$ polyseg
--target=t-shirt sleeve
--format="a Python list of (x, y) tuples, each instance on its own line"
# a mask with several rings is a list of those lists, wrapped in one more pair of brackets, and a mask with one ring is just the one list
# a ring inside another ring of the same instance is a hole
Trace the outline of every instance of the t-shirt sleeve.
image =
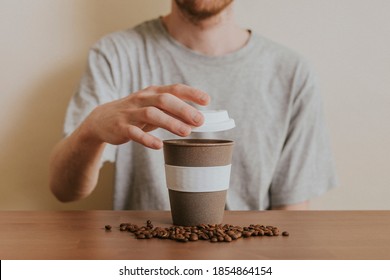
[(293, 89), (290, 110), (290, 118), (286, 137), (271, 185), (270, 192), (271, 206), (278, 206), (299, 203), (320, 195), (338, 184), (333, 162), (331, 149), (323, 112), (323, 106), (317, 80), (311, 68), (307, 63), (302, 63), (297, 69), (293, 81)]
[[(65, 137), (71, 134), (91, 112), (96, 107), (102, 104), (118, 99), (118, 94), (116, 89), (112, 66), (109, 59), (102, 50), (95, 46), (89, 52), (87, 68), (81, 80), (78, 90), (72, 97), (69, 103), (66, 114), (64, 126), (64, 133)], [(117, 148), (115, 145), (107, 144), (103, 153), (101, 162), (102, 164), (107, 161), (111, 162), (115, 161)]]

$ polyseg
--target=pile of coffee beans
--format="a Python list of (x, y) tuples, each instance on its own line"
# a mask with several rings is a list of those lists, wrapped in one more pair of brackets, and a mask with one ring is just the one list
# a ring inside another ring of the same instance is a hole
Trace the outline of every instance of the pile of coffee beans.
[[(133, 233), (137, 239), (153, 239), (151, 238), (168, 239), (183, 242), (203, 240), (207, 240), (211, 242), (230, 242), (237, 239), (261, 236), (280, 236), (280, 231), (277, 227), (268, 225), (266, 226), (258, 224), (251, 224), (248, 226), (242, 227), (229, 224), (202, 224), (195, 226), (174, 226), (162, 228), (163, 227), (154, 227), (151, 221), (147, 220), (145, 226), (140, 226), (130, 223), (121, 223), (119, 226), (119, 230)], [(106, 231), (111, 231), (112, 227), (109, 225), (105, 226)], [(281, 236), (289, 236), (288, 231), (283, 231)]]

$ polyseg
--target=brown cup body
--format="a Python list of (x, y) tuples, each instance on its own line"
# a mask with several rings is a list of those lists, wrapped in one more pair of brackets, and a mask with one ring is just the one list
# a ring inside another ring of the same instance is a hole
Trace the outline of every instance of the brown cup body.
[[(202, 167), (225, 166), (231, 164), (232, 155), (234, 142), (229, 140), (205, 139), (178, 139), (174, 140), (168, 140), (164, 141), (164, 154), (165, 164), (176, 166), (191, 167)], [(202, 224), (218, 224), (222, 222), (225, 207), (227, 190), (223, 190), (202, 192), (179, 191), (169, 189), (170, 204), (173, 223), (174, 225), (192, 226)]]

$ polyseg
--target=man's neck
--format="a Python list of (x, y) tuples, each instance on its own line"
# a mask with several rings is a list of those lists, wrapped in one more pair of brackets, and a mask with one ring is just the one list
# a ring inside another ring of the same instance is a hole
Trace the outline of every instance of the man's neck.
[(235, 51), (243, 47), (249, 39), (249, 35), (248, 31), (238, 27), (234, 21), (232, 8), (231, 5), (219, 14), (211, 18), (194, 23), (183, 15), (177, 6), (173, 5), (171, 13), (163, 18), (163, 22), (170, 35), (180, 43), (193, 50), (208, 56), (221, 56)]

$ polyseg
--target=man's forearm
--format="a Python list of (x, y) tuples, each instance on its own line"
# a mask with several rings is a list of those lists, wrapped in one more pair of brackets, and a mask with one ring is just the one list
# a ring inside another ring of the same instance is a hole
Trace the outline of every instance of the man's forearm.
[(50, 187), (53, 193), (60, 201), (65, 202), (77, 200), (86, 197), (93, 191), (97, 184), (100, 166), (101, 156), (104, 150), (105, 144), (88, 138), (85, 131), (81, 125), (73, 134), (59, 142), (53, 150), (50, 160)]
[(280, 206), (274, 206), (270, 208), (273, 210), (309, 210), (309, 201), (305, 201), (300, 203), (295, 204)]

